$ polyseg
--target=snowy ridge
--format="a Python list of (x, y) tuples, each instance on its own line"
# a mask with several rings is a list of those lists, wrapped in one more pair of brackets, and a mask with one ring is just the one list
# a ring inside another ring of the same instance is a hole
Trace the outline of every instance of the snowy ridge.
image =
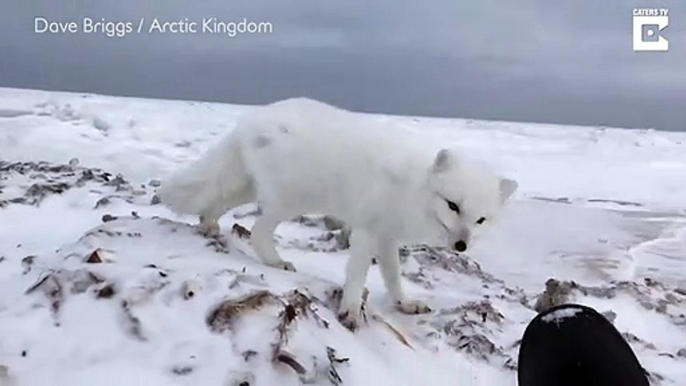
[[(429, 289), (448, 286), (458, 273), (466, 274), (462, 284), (471, 283), (468, 297), (482, 301), (439, 310), (437, 317), (422, 320), (395, 314), (388, 305), (368, 306), (369, 327), (362, 337), (350, 340), (351, 333), (336, 322), (338, 284), (322, 278), (270, 269), (239, 252), (228, 252), (225, 239), (207, 239), (190, 225), (154, 216), (142, 217), (143, 209), (165, 211), (154, 204), (154, 194), (146, 185), (134, 188), (123, 177), (92, 169), (66, 165), (55, 166), (44, 163), (0, 164), (5, 186), (13, 186), (13, 196), (4, 200), (6, 209), (29, 209), (64, 200), (74, 202), (77, 196), (82, 207), (69, 209), (103, 213), (100, 224), (52, 252), (4, 261), (1, 290), (4, 359), (12, 377), (26, 384), (78, 384), (91, 381), (90, 373), (124, 371), (130, 373), (130, 382), (155, 382), (170, 384), (301, 384), (370, 384), (377, 381), (363, 377), (380, 361), (373, 356), (389, 349), (392, 357), (405, 351), (436, 352), (460, 348), (487, 362), (497, 350), (496, 367), (503, 366), (507, 357), (499, 344), (492, 343), (499, 331), (473, 324), (481, 318), (480, 307), (493, 315), (487, 319), (499, 325), (503, 317), (481, 296), (482, 283), (493, 283), (495, 295), (503, 285), (469, 260), (423, 248), (406, 252), (415, 262), (406, 264), (405, 276)], [(426, 368), (416, 368), (417, 373), (397, 373), (399, 385), (422, 381), (420, 375)], [(521, 306), (512, 289), (499, 296), (503, 301)], [(457, 304), (456, 299), (447, 293), (435, 303)], [(291, 225), (312, 233), (312, 224), (302, 225), (301, 220)], [(252, 298), (256, 305), (237, 306)], [(285, 329), (286, 338), (279, 338), (280, 329)], [(314, 250), (319, 238), (310, 239)], [(369, 348), (357, 347), (363, 339)], [(443, 341), (443, 332), (452, 339)], [(111, 384), (122, 384), (118, 377)]]
[(460, 256), (424, 246), (410, 246), (402, 251), (403, 275), (408, 293), (427, 302), (435, 311), (421, 316), (401, 315), (390, 306), (377, 269), (370, 271), (366, 306), (368, 325), (353, 334), (336, 322), (335, 309), (347, 255), (341, 232), (319, 216), (305, 216), (279, 226), (276, 237), (281, 254), (298, 268), (297, 274), (263, 267), (251, 254), (249, 234), (233, 224), (249, 227), (258, 214), (250, 204), (221, 218), (224, 237), (206, 238), (195, 230), (196, 219), (174, 215), (156, 202), (156, 179), (200, 154), (230, 130), (236, 116), (249, 107), (0, 89), (0, 385), (215, 385), (314, 385), (430, 384), (514, 385), (518, 340), (538, 309), (565, 301), (584, 303), (605, 314), (627, 338), (656, 385), (680, 385), (686, 374), (686, 210), (686, 145), (686, 135), (676, 133), (379, 116), (405, 129), (425, 132), (427, 141), (455, 143), (471, 155), (486, 160), (520, 181), (520, 196), (473, 251)]

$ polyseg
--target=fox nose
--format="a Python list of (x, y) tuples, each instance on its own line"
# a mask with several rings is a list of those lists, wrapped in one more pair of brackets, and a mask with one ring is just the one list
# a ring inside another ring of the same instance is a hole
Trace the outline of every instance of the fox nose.
[(465, 242), (461, 240), (459, 241), (457, 241), (454, 245), (454, 249), (458, 251), (459, 252), (464, 252), (467, 248), (467, 246)]

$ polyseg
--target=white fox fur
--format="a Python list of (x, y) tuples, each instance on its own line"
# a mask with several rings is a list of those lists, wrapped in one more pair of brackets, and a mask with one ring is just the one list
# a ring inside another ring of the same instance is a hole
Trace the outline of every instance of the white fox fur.
[(377, 256), (386, 287), (399, 310), (406, 313), (428, 312), (430, 308), (421, 302), (407, 299), (402, 289), (398, 249), (401, 244), (426, 243), (464, 250), (471, 242), (472, 230), (493, 217), (517, 188), (516, 182), (499, 177), (486, 166), (465, 159), (452, 149), (437, 149), (421, 143), (421, 138), (383, 123), (377, 117), (348, 111), (313, 100), (300, 98), (285, 100), (257, 108), (242, 117), (233, 131), (203, 157), (163, 182), (159, 192), (161, 201), (179, 213), (200, 215), (203, 227), (217, 230), (217, 220), (230, 209), (251, 202), (258, 202), (262, 212), (252, 228), (252, 243), (256, 254), (266, 265), (293, 270), (293, 265), (282, 260), (275, 249), (273, 233), (279, 223), (302, 214), (327, 214), (343, 220), (352, 230), (350, 256), (339, 317), (351, 329), (359, 324), (362, 293), (372, 256)]

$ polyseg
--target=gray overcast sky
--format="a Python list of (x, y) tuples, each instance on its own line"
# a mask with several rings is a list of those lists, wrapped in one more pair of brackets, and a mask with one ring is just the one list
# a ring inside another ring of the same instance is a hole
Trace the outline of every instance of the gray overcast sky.
[[(431, 0), (2, 0), (0, 7), (0, 86), (90, 92), (118, 95), (244, 103), (264, 103), (292, 96), (308, 96), (352, 109), (375, 112), (488, 119), (686, 130), (686, 0), (481, 0), (477, 1)], [(228, 36), (205, 34), (131, 34), (123, 38), (108, 38), (100, 34), (52, 35), (34, 33), (34, 18), (41, 16), (53, 21), (82, 21), (83, 16), (137, 24), (141, 17), (172, 21), (185, 17), (194, 22), (208, 16), (228, 21), (272, 22), (272, 34)], [(646, 6), (670, 9), (670, 24), (665, 35), (670, 41), (669, 53), (636, 53), (632, 51), (632, 8)]]

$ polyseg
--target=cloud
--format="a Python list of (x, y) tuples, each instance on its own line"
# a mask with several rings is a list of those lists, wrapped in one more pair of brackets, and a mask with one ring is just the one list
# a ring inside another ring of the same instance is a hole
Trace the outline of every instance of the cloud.
[[(233, 1), (141, 0), (93, 1), (5, 0), (0, 13), (0, 86), (56, 89), (151, 97), (212, 100), (236, 103), (262, 103), (297, 95), (314, 97), (354, 109), (392, 113), (632, 127), (654, 127), (686, 131), (686, 112), (681, 106), (686, 97), (686, 23), (678, 17), (686, 14), (686, 4), (671, 2), (659, 6), (669, 6), (673, 21), (668, 30), (671, 46), (670, 53), (633, 53), (631, 45), (631, 9), (639, 4), (582, 0), (573, 2), (484, 0), (479, 2), (459, 2), (452, 0), (429, 0), (422, 2), (400, 2), (392, 0), (273, 0)], [(85, 16), (112, 21), (136, 21), (143, 17), (170, 21), (182, 19), (196, 20), (206, 17), (238, 21), (244, 19), (273, 23), (273, 34), (230, 36), (220, 35), (132, 35), (121, 39), (80, 34), (55, 36), (33, 34), (33, 18), (39, 15), (57, 21), (78, 20)]]

